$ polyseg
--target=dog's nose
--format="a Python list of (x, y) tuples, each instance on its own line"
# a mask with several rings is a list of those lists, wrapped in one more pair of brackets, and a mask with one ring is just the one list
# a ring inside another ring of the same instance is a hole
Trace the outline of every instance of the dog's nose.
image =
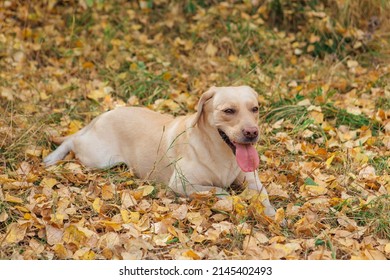
[(245, 137), (249, 140), (255, 140), (253, 139), (257, 138), (258, 134), (258, 128), (256, 127), (247, 127), (249, 128), (244, 128), (242, 131), (242, 132), (244, 136)]

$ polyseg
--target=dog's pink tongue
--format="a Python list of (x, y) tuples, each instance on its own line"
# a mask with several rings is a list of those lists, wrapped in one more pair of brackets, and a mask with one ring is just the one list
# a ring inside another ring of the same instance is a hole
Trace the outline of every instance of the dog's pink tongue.
[(245, 172), (250, 172), (254, 171), (258, 168), (259, 164), (259, 157), (257, 152), (253, 145), (248, 144), (246, 145), (235, 143), (234, 144), (236, 148), (236, 160), (240, 168)]

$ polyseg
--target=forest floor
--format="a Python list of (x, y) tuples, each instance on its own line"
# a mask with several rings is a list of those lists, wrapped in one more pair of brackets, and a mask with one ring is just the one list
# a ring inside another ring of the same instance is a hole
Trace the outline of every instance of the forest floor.
[[(365, 16), (358, 22), (341, 22), (321, 0), (313, 7), (296, 4), (275, 7), (255, 1), (66, 1), (1, 1), (0, 13), (0, 259), (390, 259), (390, 74), (389, 21), (374, 7), (365, 7)], [(249, 192), (232, 192), (231, 198), (219, 202), (212, 194), (192, 200), (176, 197), (165, 186), (138, 179), (124, 166), (103, 170), (88, 170), (70, 156), (58, 165), (46, 169), (41, 160), (56, 147), (49, 140), (50, 136), (72, 134), (103, 112), (123, 105), (142, 105), (157, 111), (178, 115), (194, 113), (199, 96), (211, 86), (245, 85), (253, 87), (259, 94), (261, 138), (257, 147), (260, 157), (259, 175), (277, 209), (276, 221), (264, 219), (261, 206)], [(285, 217), (287, 225), (280, 223)]]

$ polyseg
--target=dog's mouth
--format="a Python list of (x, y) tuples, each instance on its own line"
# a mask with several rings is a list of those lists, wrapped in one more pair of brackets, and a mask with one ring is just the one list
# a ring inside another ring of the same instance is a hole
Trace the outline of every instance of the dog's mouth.
[(259, 157), (257, 152), (254, 146), (255, 142), (243, 143), (238, 143), (230, 140), (226, 133), (219, 128), (218, 131), (222, 139), (231, 149), (236, 158), (237, 163), (243, 172), (253, 172), (258, 168), (259, 164)]
[(230, 140), (226, 133), (219, 129), (218, 130), (218, 131), (223, 141), (230, 147), (234, 154), (235, 156), (236, 154), (236, 148), (234, 144)]

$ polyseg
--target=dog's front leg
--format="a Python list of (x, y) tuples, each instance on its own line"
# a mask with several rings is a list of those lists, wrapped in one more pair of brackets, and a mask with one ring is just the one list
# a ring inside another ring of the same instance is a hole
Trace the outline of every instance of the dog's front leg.
[(275, 209), (272, 205), (269, 200), (269, 197), (266, 189), (262, 184), (260, 181), (257, 171), (252, 172), (247, 172), (249, 173), (240, 172), (239, 176), (237, 177), (236, 182), (237, 184), (242, 185), (245, 181), (249, 189), (257, 190), (259, 192), (259, 196), (262, 203), (265, 208), (264, 210), (264, 214), (269, 217), (274, 218), (276, 213)]
[(229, 195), (224, 189), (219, 187), (202, 185), (197, 183), (192, 183), (196, 180), (192, 180), (187, 176), (186, 176), (181, 172), (175, 170), (173, 174), (170, 179), (169, 188), (174, 192), (181, 195), (188, 197), (195, 193), (202, 192), (210, 191), (215, 193), (217, 197), (221, 198), (225, 198)]

